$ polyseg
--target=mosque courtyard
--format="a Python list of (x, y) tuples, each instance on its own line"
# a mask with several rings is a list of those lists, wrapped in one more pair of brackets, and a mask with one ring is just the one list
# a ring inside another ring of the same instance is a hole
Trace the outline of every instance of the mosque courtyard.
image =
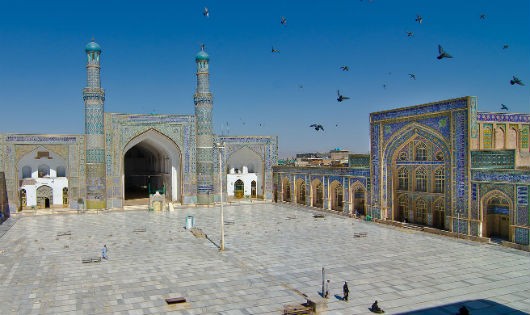
[[(224, 210), (226, 250), (219, 253), (220, 223), (220, 207), (177, 209), (171, 212), (125, 211), (106, 211), (98, 213), (16, 216), (3, 225), (4, 232), (0, 239), (0, 314), (231, 314), (282, 314), (285, 305), (302, 303), (320, 296), (323, 266), (331, 285), (326, 314), (370, 314), (368, 308), (376, 299), (387, 314), (456, 314), (463, 304), (474, 314), (525, 314), (530, 311), (530, 253), (498, 246), (433, 235), (413, 230), (395, 228), (326, 213), (324, 218), (315, 218), (313, 210), (267, 203), (226, 206)], [(196, 226), (206, 234), (207, 238), (197, 237), (185, 228), (186, 216), (194, 216)], [(108, 260), (82, 264), (82, 258), (100, 256), (103, 244), (108, 246)], [(165, 298), (186, 297), (187, 304), (166, 305)], [(342, 284), (348, 282), (350, 293), (349, 301), (342, 301)], [(366, 233), (366, 237), (353, 237), (358, 233)], [(6, 224), (12, 225), (7, 231)]]

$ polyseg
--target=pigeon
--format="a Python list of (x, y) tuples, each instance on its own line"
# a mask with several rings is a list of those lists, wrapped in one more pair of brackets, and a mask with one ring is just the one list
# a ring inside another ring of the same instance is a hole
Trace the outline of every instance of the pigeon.
[(445, 58), (453, 58), (450, 54), (446, 53), (441, 45), (438, 45), (438, 48), (439, 56), (437, 56), (437, 60), (438, 58), (439, 60)]
[(414, 20), (420, 24), (422, 24), (423, 19), (421, 15), (417, 15), (416, 19)]
[(282, 16), (281, 19), (281, 23), (282, 25), (286, 25), (287, 21), (286, 17)]
[(308, 126), (313, 128), (317, 131), (321, 130), (324, 131), (324, 129), (322, 125), (320, 124), (311, 124), (313, 125)]
[(408, 37), (413, 37), (414, 35), (414, 33), (412, 32), (406, 31), (408, 32), (406, 32)]
[(525, 84), (518, 78), (514, 76), (513, 75), (513, 79), (511, 81), (510, 79), (510, 84), (513, 85), (518, 84), (516, 85), (524, 86)]
[(204, 7), (203, 12), (203, 16), (207, 17), (208, 19), (209, 15), (209, 9), (206, 7)]
[(508, 44), (504, 44), (502, 48), (503, 49), (508, 49), (509, 47), (509, 45)]
[(339, 90), (337, 90), (337, 94), (338, 96), (337, 101), (339, 102), (343, 102), (341, 101), (345, 100), (350, 98), (342, 95), (341, 95)]
[(409, 75), (410, 79), (416, 80), (416, 78), (415, 74), (411, 73), (407, 74)]
[(273, 46), (271, 52), (274, 53), (278, 53), (281, 51), (277, 49), (276, 50)]
[(480, 19), (485, 20), (486, 19), (486, 15), (482, 13), (481, 15), (480, 13)]
[(501, 110), (505, 110), (508, 111), (509, 110), (507, 106), (505, 104), (501, 104)]
[(344, 65), (339, 68), (343, 71), (349, 71), (349, 67)]

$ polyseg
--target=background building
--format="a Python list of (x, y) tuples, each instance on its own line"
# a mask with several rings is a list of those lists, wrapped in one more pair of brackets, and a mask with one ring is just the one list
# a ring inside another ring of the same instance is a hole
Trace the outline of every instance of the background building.
[(3, 202), (8, 205), (3, 216), (9, 215), (8, 211), (32, 208), (64, 207), (75, 208), (119, 208), (132, 203), (147, 203), (149, 196), (157, 191), (165, 196), (166, 201), (181, 204), (209, 204), (220, 199), (219, 180), (219, 158), (224, 182), (230, 168), (246, 166), (254, 173), (255, 198), (272, 199), (272, 166), (277, 164), (277, 138), (270, 136), (220, 136), (213, 134), (212, 115), (213, 97), (209, 87), (209, 57), (203, 46), (195, 59), (197, 66), (197, 87), (194, 95), (195, 111), (194, 115), (164, 114), (136, 114), (108, 113), (104, 111), (105, 95), (100, 76), (101, 47), (92, 40), (86, 47), (87, 86), (83, 90), (83, 100), (85, 104), (85, 135), (48, 135), (0, 134), (0, 174)]
[[(363, 200), (366, 212), (375, 218), (389, 221), (408, 222), (441, 230), (481, 237), (488, 237), (525, 245), (529, 244), (529, 224), (530, 152), (528, 138), (530, 123), (530, 114), (492, 113), (477, 112), (477, 101), (474, 96), (455, 99), (373, 113), (370, 115), (371, 147), (369, 160), (361, 155), (349, 155), (349, 168), (310, 168), (274, 167), (275, 200), (300, 203), (350, 214), (360, 207), (358, 201)], [(310, 196), (305, 201), (298, 197), (302, 191), (308, 191)], [(313, 201), (322, 199), (323, 203)]]

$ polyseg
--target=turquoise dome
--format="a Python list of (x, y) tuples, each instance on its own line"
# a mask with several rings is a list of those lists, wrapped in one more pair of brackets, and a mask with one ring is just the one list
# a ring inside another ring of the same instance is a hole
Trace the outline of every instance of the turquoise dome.
[(92, 52), (94, 51), (101, 52), (101, 48), (96, 42), (92, 40), (91, 42), (86, 45), (85, 50), (87, 52)]
[(201, 51), (197, 53), (196, 58), (196, 60), (204, 60), (208, 61), (209, 59), (209, 57), (207, 53), (203, 50), (201, 50)]

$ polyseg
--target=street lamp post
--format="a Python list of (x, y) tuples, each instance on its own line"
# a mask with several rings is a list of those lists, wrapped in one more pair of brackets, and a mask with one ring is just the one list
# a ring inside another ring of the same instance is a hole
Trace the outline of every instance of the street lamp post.
[(220, 226), (221, 234), (220, 247), (220, 251), (224, 251), (224, 219), (223, 198), (223, 188), (222, 167), (222, 149), (224, 149), (224, 143), (220, 142), (216, 143), (215, 144), (219, 153), (219, 171), (220, 203), (220, 220), (221, 218)]

